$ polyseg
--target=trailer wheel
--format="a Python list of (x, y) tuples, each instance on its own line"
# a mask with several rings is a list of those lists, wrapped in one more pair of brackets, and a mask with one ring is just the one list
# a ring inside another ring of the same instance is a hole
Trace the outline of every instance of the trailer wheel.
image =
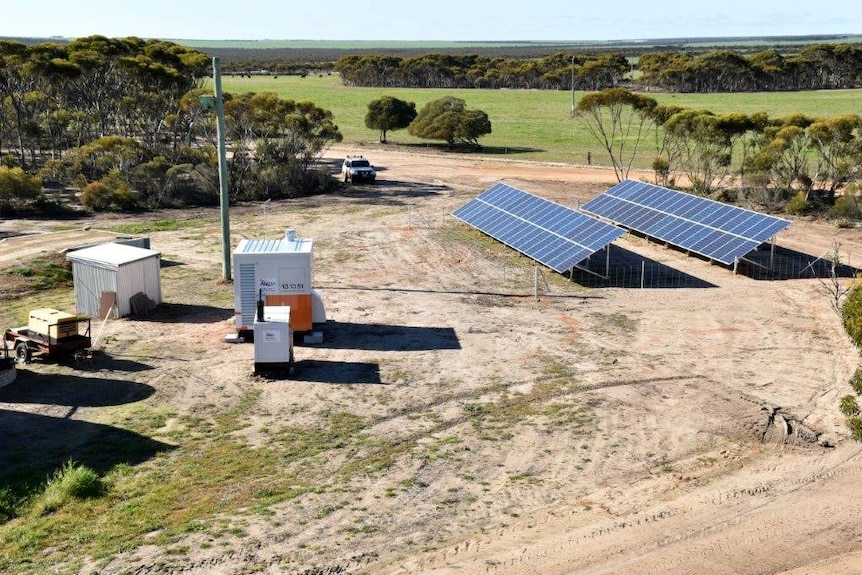
[(15, 347), (16, 359), (18, 363), (29, 363), (32, 357), (30, 348), (26, 342), (18, 342)]

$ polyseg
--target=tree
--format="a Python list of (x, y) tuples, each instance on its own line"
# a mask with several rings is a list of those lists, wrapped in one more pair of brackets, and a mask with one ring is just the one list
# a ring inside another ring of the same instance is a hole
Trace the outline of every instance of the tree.
[(840, 270), (842, 264), (840, 256), (840, 244), (835, 243), (832, 250), (822, 258), (829, 264), (829, 274), (827, 279), (819, 278), (823, 291), (829, 298), (830, 306), (837, 315), (843, 319), (844, 315), (843, 307), (848, 295), (852, 291), (852, 286), (842, 285)]
[(744, 166), (746, 170), (767, 174), (774, 188), (789, 196), (793, 192), (795, 184), (801, 185), (806, 193), (806, 199), (811, 184), (809, 160), (811, 142), (806, 128), (814, 121), (799, 115), (783, 119), (773, 120), (763, 131), (762, 135), (754, 142), (756, 149), (753, 154), (745, 159)]
[(367, 128), (379, 130), (381, 134), (380, 143), (386, 143), (387, 131), (407, 128), (417, 115), (415, 102), (408, 102), (389, 96), (384, 96), (368, 104), (368, 111), (365, 118), (365, 124)]
[(479, 110), (466, 110), (465, 100), (449, 96), (427, 103), (408, 127), (408, 133), (419, 138), (434, 140), (444, 140), (450, 147), (460, 142), (475, 147), (479, 147), (478, 138), (491, 132), (491, 124), (486, 113)]
[(708, 111), (687, 109), (674, 114), (662, 124), (670, 154), (678, 160), (680, 168), (686, 175), (695, 191), (705, 194), (710, 193), (716, 182), (721, 180), (729, 171), (734, 140), (754, 128), (754, 121), (742, 114), (716, 115)]
[(860, 142), (857, 134), (862, 127), (862, 118), (857, 115), (843, 115), (816, 121), (806, 129), (812, 146), (817, 153), (818, 159), (812, 178), (815, 186), (828, 192), (826, 200), (830, 204), (834, 202), (836, 190), (852, 178), (855, 172), (858, 173)]
[[(320, 179), (312, 177), (311, 170), (327, 146), (343, 137), (333, 119), (332, 113), (316, 106), (311, 102), (280, 99), (274, 92), (225, 95), (225, 113), (228, 132), (233, 139), (234, 151), (230, 169), (231, 187), (236, 197), (246, 199), (277, 197), (304, 192), (320, 191)], [(269, 169), (269, 165), (279, 165), (278, 174)], [(278, 190), (272, 185), (279, 180), (283, 180)]]
[(652, 123), (652, 112), (658, 103), (652, 98), (635, 94), (623, 88), (611, 88), (602, 91), (586, 94), (579, 102), (577, 108), (581, 117), (585, 119), (589, 131), (608, 153), (618, 182), (626, 179), (640, 147), (648, 133), (648, 128)]

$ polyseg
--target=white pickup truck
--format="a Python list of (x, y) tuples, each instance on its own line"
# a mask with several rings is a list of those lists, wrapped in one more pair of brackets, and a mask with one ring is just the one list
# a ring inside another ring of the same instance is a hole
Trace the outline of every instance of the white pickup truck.
[(376, 178), (376, 171), (369, 161), (362, 156), (347, 156), (343, 162), (341, 172), (344, 182), (348, 182), (352, 183), (362, 181), (373, 183)]

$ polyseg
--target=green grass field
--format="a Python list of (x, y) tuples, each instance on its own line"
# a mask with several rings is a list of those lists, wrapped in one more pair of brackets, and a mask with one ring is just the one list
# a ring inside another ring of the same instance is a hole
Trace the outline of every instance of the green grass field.
[[(361, 88), (343, 86), (338, 75), (318, 76), (241, 77), (237, 76), (223, 76), (223, 91), (237, 93), (271, 91), (286, 99), (308, 100), (332, 112), (347, 144), (361, 145), (377, 142), (380, 134), (363, 126), (369, 101), (388, 95), (416, 103), (418, 110), (430, 101), (449, 95), (464, 99), (468, 107), (485, 111), (491, 120), (493, 132), (479, 140), (484, 147), (482, 155), (506, 155), (527, 160), (584, 164), (587, 152), (591, 152), (594, 162), (605, 164), (604, 154), (587, 130), (584, 121), (572, 117), (572, 93), (567, 91), (514, 90), (457, 90), (435, 89)], [(716, 113), (765, 111), (773, 118), (799, 113), (820, 117), (842, 114), (862, 113), (862, 90), (837, 90), (804, 92), (717, 94), (650, 94), (662, 104), (668, 103), (709, 110)], [(411, 137), (404, 129), (387, 134), (389, 143), (395, 145), (425, 146), (439, 144)], [(655, 150), (647, 149), (637, 163), (643, 168), (650, 165)], [(575, 92), (576, 103), (584, 92)]]

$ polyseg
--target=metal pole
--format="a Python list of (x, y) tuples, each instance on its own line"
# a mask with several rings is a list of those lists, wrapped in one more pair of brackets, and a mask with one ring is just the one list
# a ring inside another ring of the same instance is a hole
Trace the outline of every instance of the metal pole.
[(770, 246), (771, 250), (770, 255), (770, 270), (771, 272), (774, 265), (775, 241), (775, 236), (773, 236), (770, 241)]
[(534, 268), (534, 297), (537, 301), (538, 299), (538, 277), (539, 273), (538, 266), (537, 266), (535, 267)]
[(220, 192), (221, 221), (222, 231), (223, 273), (224, 281), (231, 281), (232, 277), (231, 273), (229, 207), (227, 168), (225, 144), (225, 125), (223, 99), (220, 71), (220, 57), (213, 57), (213, 72), (215, 103), (217, 122), (218, 153)]
[(571, 74), (571, 88), (572, 96), (571, 115), (573, 119), (575, 116), (575, 55), (572, 55)]

